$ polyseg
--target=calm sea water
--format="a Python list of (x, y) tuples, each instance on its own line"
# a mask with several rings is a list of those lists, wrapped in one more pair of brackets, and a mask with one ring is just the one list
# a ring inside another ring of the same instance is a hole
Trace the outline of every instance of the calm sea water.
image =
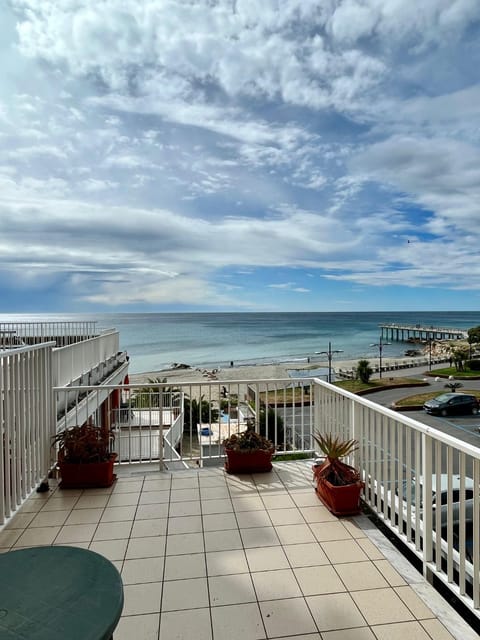
[[(333, 358), (343, 360), (364, 357), (372, 359), (378, 356), (378, 347), (369, 346), (379, 341), (381, 323), (399, 322), (439, 327), (465, 328), (480, 325), (480, 312), (365, 312), (357, 313), (130, 313), (76, 315), (0, 315), (0, 320), (34, 321), (59, 320), (96, 320), (98, 329), (116, 327), (120, 332), (121, 349), (126, 349), (130, 356), (130, 369), (132, 373), (161, 370), (170, 367), (174, 363), (183, 363), (198, 367), (225, 367), (233, 361), (235, 365), (289, 361), (297, 358), (300, 363), (310, 357), (311, 362), (325, 361), (326, 357), (314, 353), (327, 350), (330, 341), (334, 350), (342, 350)], [(407, 347), (406, 343), (395, 342), (383, 348), (384, 357), (402, 356)]]

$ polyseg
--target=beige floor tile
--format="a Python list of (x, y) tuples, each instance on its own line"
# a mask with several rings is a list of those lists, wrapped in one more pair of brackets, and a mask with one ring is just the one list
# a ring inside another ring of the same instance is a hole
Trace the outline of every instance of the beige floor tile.
[(219, 531), (209, 532), (205, 534), (205, 550), (208, 552), (223, 551), (227, 550), (242, 549), (243, 547), (242, 541), (238, 530), (228, 530), (224, 531)]
[(290, 565), (282, 547), (280, 546), (276, 546), (272, 547), (267, 547), (247, 549), (245, 551), (250, 570), (251, 572), (255, 572), (282, 569), (289, 569)]
[(407, 584), (401, 575), (400, 575), (386, 559), (382, 560), (374, 560), (373, 562), (377, 568), (382, 574), (388, 582), (390, 586), (402, 586)]
[(294, 598), (301, 596), (302, 594), (294, 573), (291, 569), (282, 569), (280, 570), (257, 572), (251, 574), (257, 595), (259, 601)]
[(207, 609), (196, 609), (162, 613), (160, 627), (159, 640), (189, 639), (202, 640), (212, 640), (211, 624), (210, 619), (210, 611)]
[(258, 605), (259, 604), (253, 603), (242, 604), (214, 607), (211, 610), (214, 640), (256, 640), (262, 640), (266, 637)]
[(323, 508), (323, 506), (317, 497), (312, 486), (312, 490), (304, 493), (298, 493), (290, 494), (295, 504), (299, 507), (312, 507), (319, 506)]
[(88, 548), (102, 555), (112, 561), (123, 560), (125, 556), (128, 543), (127, 539), (122, 540), (117, 540), (99, 541), (91, 542)]
[(108, 522), (99, 524), (94, 535), (94, 540), (105, 540), (124, 539), (130, 536), (132, 525), (132, 521), (127, 521), (123, 522)]
[(133, 538), (129, 540), (125, 558), (127, 559), (156, 557), (165, 555), (166, 536), (154, 536), (152, 537)]
[[(132, 640), (132, 638), (136, 638), (138, 640), (158, 640), (158, 633), (160, 621), (160, 614), (144, 614), (146, 615), (141, 615), (122, 617), (114, 633), (115, 640)], [(141, 635), (139, 634), (139, 630), (141, 630)]]
[(232, 497), (232, 503), (234, 511), (238, 512), (259, 510), (263, 511), (265, 510), (265, 506), (261, 499), (258, 495), (253, 496)]
[(413, 621), (415, 622), (406, 622), (391, 624), (387, 624), (379, 626), (373, 626), (372, 629), (378, 640), (405, 640), (406, 637), (409, 640), (431, 640), (431, 636), (426, 631), (419, 622)]
[(124, 586), (124, 605), (123, 616), (137, 615), (160, 612), (160, 607), (162, 588), (162, 582), (155, 582), (153, 583), (137, 584)]
[[(42, 511), (57, 511), (70, 510), (74, 508), (82, 508), (90, 499), (94, 501), (97, 499), (97, 496), (88, 497), (81, 502), (82, 498), (78, 496), (62, 497), (53, 497), (43, 504)], [(100, 496), (100, 500), (106, 501)], [(101, 503), (100, 507), (106, 506)], [(90, 506), (98, 506), (94, 504)], [(87, 507), (91, 505), (86, 504)]]
[(348, 593), (338, 593), (336, 594), (329, 594), (312, 596), (308, 596), (306, 600), (318, 628), (321, 632), (367, 626), (366, 622), (352, 599)]
[(166, 518), (168, 515), (169, 507), (168, 503), (163, 503), (161, 504), (157, 504), (139, 505), (137, 508), (135, 518), (137, 520), (145, 519)]
[(378, 589), (353, 592), (350, 594), (370, 626), (381, 624), (385, 624), (413, 620), (414, 616), (412, 614), (392, 588), (387, 588), (383, 589)]
[(170, 491), (147, 491), (143, 490), (141, 494), (139, 500), (139, 505), (155, 504), (159, 504), (168, 503), (170, 500)]
[(294, 524), (290, 525), (283, 525), (274, 527), (282, 545), (300, 544), (314, 542), (315, 542), (315, 537), (312, 532), (309, 525), (305, 524)]
[(64, 524), (71, 512), (70, 510), (60, 510), (56, 511), (52, 511), (48, 512), (42, 511), (36, 514), (29, 526), (33, 528), (36, 527), (61, 526)]
[(166, 535), (167, 527), (167, 518), (156, 518), (158, 519), (140, 520), (135, 520), (132, 527), (131, 536), (133, 538)]
[(245, 548), (272, 546), (279, 545), (280, 543), (274, 527), (258, 527), (256, 528), (240, 529), (240, 533), (242, 538), (243, 544)]
[(334, 522), (330, 522), (312, 523), (309, 525), (315, 537), (319, 542), (341, 540), (348, 540), (353, 538), (341, 522), (336, 521)]
[(65, 522), (66, 525), (91, 524), (95, 524), (99, 523), (101, 517), (105, 510), (101, 508), (96, 509), (75, 509), (70, 512), (70, 514)]
[(135, 506), (137, 505), (140, 497), (140, 492), (132, 493), (115, 493), (110, 495), (107, 505), (107, 507)]
[(208, 576), (227, 575), (237, 573), (247, 573), (249, 570), (244, 550), (236, 550), (232, 551), (227, 551), (206, 553), (207, 571)]
[(297, 634), (309, 634), (317, 631), (314, 621), (303, 598), (293, 598), (285, 600), (280, 600), (261, 602), (260, 607), (262, 616), (267, 632), (267, 637), (272, 638), (286, 635)]
[(314, 633), (310, 634), (311, 633), (307, 634), (298, 635), (286, 636), (282, 636), (281, 640), (322, 640), (322, 636), (318, 633)]
[(304, 596), (330, 593), (345, 592), (346, 590), (345, 586), (333, 567), (330, 565), (307, 567), (302, 567), (294, 569), (294, 573)]
[(166, 555), (178, 555), (196, 553), (204, 551), (204, 539), (202, 533), (188, 533), (186, 534), (181, 534), (169, 535), (167, 538), (166, 551)]
[(41, 510), (44, 505), (44, 503), (37, 500), (34, 500), (28, 499), (22, 506), (19, 511), (19, 513), (36, 513)]
[(14, 545), (15, 547), (22, 546), (36, 546), (52, 544), (56, 539), (61, 529), (62, 528), (58, 527), (49, 527), (28, 529), (24, 531), (16, 541)]
[(373, 633), (369, 627), (358, 627), (360, 628), (348, 629), (344, 629), (337, 631), (322, 632), (322, 640), (377, 640), (376, 636)]
[(251, 511), (240, 511), (236, 513), (236, 516), (239, 528), (250, 528), (259, 527), (272, 526), (272, 522), (266, 510), (255, 510)]
[(332, 541), (323, 542), (321, 545), (328, 558), (333, 564), (342, 563), (365, 561), (369, 559), (356, 540), (352, 540)]
[(215, 499), (230, 499), (230, 495), (227, 486), (218, 486), (216, 487), (202, 487), (200, 490), (200, 497), (202, 501), (206, 500)]
[(335, 568), (337, 572), (349, 591), (354, 591), (368, 589), (385, 588), (389, 586), (388, 583), (372, 562), (368, 561), (366, 562), (358, 562), (341, 564), (337, 564)]
[(165, 556), (165, 561), (164, 580), (178, 580), (188, 578), (206, 577), (206, 560), (204, 552), (196, 554), (171, 556)]
[(362, 549), (371, 560), (381, 560), (385, 559), (385, 557), (378, 547), (375, 546), (372, 541), (367, 538), (361, 538), (356, 540)]
[(289, 495), (283, 490), (281, 494), (276, 495), (266, 494), (262, 495), (262, 497), (266, 510), (277, 509), (281, 509), (292, 508), (296, 506), (295, 503)]
[[(0, 547), (4, 548), (8, 548), (14, 545), (23, 533), (28, 533), (28, 539), (32, 541), (35, 535), (33, 530), (15, 529), (6, 529), (0, 532)], [(46, 544), (51, 544), (53, 539), (49, 542), (44, 543)], [(56, 527), (57, 533), (60, 529), (60, 527)], [(47, 531), (51, 530), (48, 526)], [(28, 546), (28, 543), (25, 544)]]
[(359, 523), (354, 520), (342, 519), (342, 523), (352, 537), (357, 538), (366, 538), (367, 536), (365, 530), (360, 527)]
[(18, 512), (12, 517), (10, 521), (6, 523), (3, 530), (16, 529), (23, 529), (27, 528), (35, 516), (36, 512), (31, 513), (25, 512)]
[(248, 573), (209, 577), (208, 582), (211, 606), (219, 606), (255, 602), (257, 600), (251, 577)]
[(199, 476), (199, 484), (200, 488), (212, 487), (216, 487), (220, 486), (223, 487), (227, 487), (228, 485), (223, 475), (219, 475), (207, 476), (202, 473)]
[(171, 486), (172, 491), (185, 490), (198, 489), (199, 483), (198, 476), (189, 476), (191, 477), (182, 478), (172, 477)]
[(142, 492), (165, 491), (169, 492), (171, 484), (170, 479), (146, 479), (143, 485)]
[(112, 490), (112, 494), (131, 493), (136, 493), (138, 494), (142, 491), (144, 482), (141, 480), (133, 480), (127, 481), (122, 479), (118, 479), (114, 485)]
[(269, 510), (268, 514), (270, 518), (273, 525), (286, 525), (305, 524), (305, 521), (301, 513), (298, 508), (286, 508), (284, 509), (273, 509)]
[(311, 543), (288, 545), (284, 546), (283, 549), (292, 567), (305, 567), (330, 564), (331, 563), (318, 542)]
[(196, 578), (168, 581), (163, 583), (162, 606), (162, 612), (207, 607), (209, 604), (208, 590), (206, 577)]
[(121, 572), (123, 584), (132, 584), (152, 582), (159, 582), (163, 580), (164, 557), (157, 557), (155, 558), (147, 558), (127, 560), (123, 563), (123, 567)]
[(85, 493), (81, 497), (77, 499), (74, 503), (75, 508), (81, 509), (84, 508), (102, 508), (106, 507), (109, 499), (109, 495), (92, 495), (89, 493)]
[(436, 640), (453, 640), (453, 637), (440, 621), (437, 619), (433, 619), (429, 620), (423, 620), (419, 622), (425, 630), (429, 633), (430, 637)]
[(435, 616), (432, 611), (417, 594), (410, 586), (403, 586), (394, 588), (395, 591), (413, 614), (417, 620), (432, 618)]
[(233, 512), (233, 508), (231, 499), (229, 498), (227, 499), (215, 499), (202, 501), (201, 505), (202, 513), (203, 515)]
[(210, 514), (203, 516), (203, 529), (205, 532), (226, 530), (231, 529), (236, 529), (238, 525), (234, 512), (230, 513)]
[(81, 525), (67, 525), (62, 527), (54, 541), (58, 544), (62, 543), (85, 542), (90, 542), (94, 536), (98, 525), (94, 524), (83, 524)]
[(179, 502), (170, 504), (169, 509), (169, 516), (171, 517), (192, 516), (201, 514), (201, 507), (199, 501), (188, 501), (183, 502)]
[(101, 522), (117, 522), (130, 520), (134, 519), (136, 510), (136, 506), (132, 505), (133, 506), (120, 506), (110, 507), (106, 507), (101, 518)]
[[(168, 520), (168, 534), (195, 533), (202, 532), (202, 518), (199, 514), (194, 516), (190, 516), (170, 517)], [(153, 522), (151, 521), (142, 521), (145, 522)]]
[(307, 523), (324, 522), (333, 522), (338, 520), (327, 508), (319, 504), (318, 505), (307, 507), (300, 507), (299, 510)]
[(197, 488), (177, 489), (172, 489), (170, 495), (170, 503), (198, 501), (200, 501), (200, 495), (198, 487)]

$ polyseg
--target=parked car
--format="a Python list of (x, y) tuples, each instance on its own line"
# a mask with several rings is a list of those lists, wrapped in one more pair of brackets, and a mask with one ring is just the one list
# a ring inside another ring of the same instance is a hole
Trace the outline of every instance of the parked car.
[(473, 414), (477, 414), (480, 408), (479, 401), (474, 395), (454, 392), (450, 393), (445, 393), (425, 402), (423, 406), (424, 410), (430, 414), (435, 414), (443, 416), (452, 415)]

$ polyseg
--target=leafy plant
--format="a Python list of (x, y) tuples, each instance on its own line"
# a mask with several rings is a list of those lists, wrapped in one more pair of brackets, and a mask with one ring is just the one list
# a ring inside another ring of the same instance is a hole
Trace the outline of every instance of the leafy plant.
[(255, 431), (253, 425), (249, 425), (245, 431), (235, 434), (233, 434), (223, 441), (223, 446), (227, 449), (237, 451), (247, 452), (255, 450), (259, 450), (274, 451), (274, 443)]
[(451, 392), (456, 392), (456, 389), (463, 387), (463, 384), (460, 382), (449, 382), (445, 384), (444, 387), (450, 389)]
[(111, 450), (111, 445), (114, 439), (113, 433), (101, 427), (86, 423), (80, 426), (74, 426), (59, 432), (53, 437), (52, 446), (58, 446), (59, 450), (59, 459), (65, 462), (74, 463), (89, 463), (104, 462), (110, 460), (112, 455)]
[(360, 382), (367, 384), (369, 381), (373, 371), (368, 360), (363, 359), (358, 361), (356, 369), (356, 377), (362, 381)]
[(191, 424), (194, 428), (196, 424), (217, 422), (219, 418), (219, 410), (213, 407), (211, 402), (205, 400), (203, 395), (199, 398), (201, 399), (185, 397), (184, 400), (184, 431), (190, 432)]
[(321, 466), (318, 471), (319, 477), (328, 480), (332, 485), (341, 486), (358, 482), (360, 478), (359, 472), (348, 464), (344, 463), (341, 459), (350, 455), (358, 448), (358, 443), (355, 439), (347, 440), (343, 440), (330, 434), (321, 434), (314, 431), (313, 436), (320, 449), (326, 455), (326, 460)]

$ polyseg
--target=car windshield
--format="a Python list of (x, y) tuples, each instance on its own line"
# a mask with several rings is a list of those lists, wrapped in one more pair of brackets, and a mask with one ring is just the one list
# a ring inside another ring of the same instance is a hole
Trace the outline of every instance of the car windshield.
[(448, 394), (444, 394), (437, 396), (433, 399), (437, 402), (447, 402), (450, 398), (451, 396)]

